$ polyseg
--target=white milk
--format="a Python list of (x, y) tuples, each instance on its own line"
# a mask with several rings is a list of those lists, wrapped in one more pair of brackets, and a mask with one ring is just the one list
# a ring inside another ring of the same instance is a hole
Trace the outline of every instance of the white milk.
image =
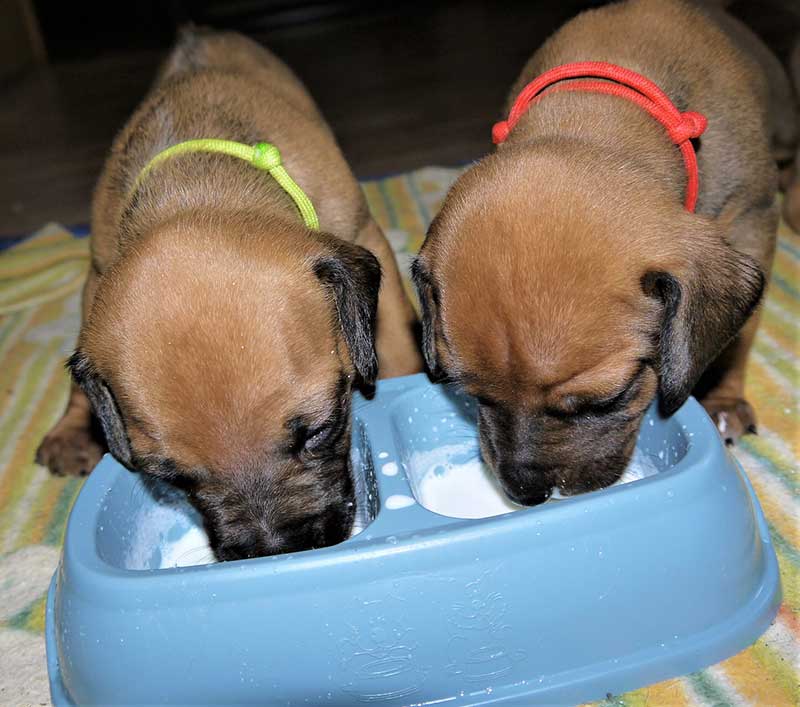
[[(216, 561), (199, 514), (189, 503), (183, 494), (162, 484), (155, 487), (154, 495), (158, 503), (139, 513), (127, 555), (126, 566), (131, 569), (165, 569), (210, 564)], [(350, 537), (359, 534), (370, 522), (365, 512), (357, 512)]]
[[(473, 444), (449, 445), (427, 452), (414, 454), (410, 461), (412, 484), (418, 500), (426, 508), (442, 515), (459, 518), (477, 518), (490, 517), (518, 510), (524, 507), (514, 503), (505, 495), (496, 478), (481, 459)], [(657, 473), (658, 469), (649, 457), (636, 448), (631, 461), (622, 476), (614, 485), (619, 485), (638, 480)], [(565, 498), (555, 489), (551, 498), (557, 500)], [(414, 470), (423, 470), (420, 476), (414, 478)], [(462, 462), (453, 462), (454, 458), (467, 459)]]
[[(162, 543), (160, 547), (161, 557), (160, 569), (210, 564), (217, 561), (210, 546), (207, 535), (201, 527), (194, 526), (176, 542), (168, 543)], [(357, 518), (349, 537), (355, 536), (364, 530), (364, 525), (359, 523)]]
[(481, 459), (473, 442), (446, 445), (426, 452), (413, 453), (409, 463), (410, 470), (409, 475), (413, 490), (419, 502), (426, 508), (442, 515), (460, 518), (479, 518), (495, 516), (523, 508), (506, 497), (495, 477)]
[[(481, 459), (476, 444), (472, 442), (446, 445), (427, 452), (416, 452), (410, 457), (408, 475), (417, 500), (426, 508), (442, 515), (459, 518), (483, 518), (509, 513), (523, 508), (508, 499), (495, 477)], [(209, 564), (216, 561), (198, 515), (182, 495), (168, 489), (159, 498), (160, 504), (140, 515), (129, 552), (127, 566), (132, 569), (150, 569), (155, 550), (160, 553), (159, 569)], [(658, 469), (651, 458), (636, 448), (631, 462), (616, 485), (638, 480), (656, 474)], [(414, 504), (414, 499), (408, 496), (395, 495), (385, 500), (386, 508), (398, 509)], [(357, 513), (351, 537), (360, 533), (369, 522), (364, 513)], [(186, 532), (174, 540), (169, 539), (177, 527), (186, 527)], [(563, 498), (556, 488), (552, 497), (554, 501)]]
[(176, 542), (161, 545), (161, 560), (160, 569), (210, 564), (217, 561), (210, 546), (207, 535), (201, 527), (194, 526)]
[(202, 525), (202, 519), (183, 494), (164, 483), (151, 482), (151, 493), (157, 502), (138, 512), (127, 554), (125, 566), (130, 569), (163, 569), (208, 564), (216, 561)]
[[(177, 541), (171, 542), (165, 541), (162, 536), (159, 548), (161, 555), (160, 569), (210, 564), (217, 562), (206, 534), (201, 526), (193, 526), (181, 537)], [(357, 514), (350, 536), (350, 538), (362, 532), (367, 523)]]

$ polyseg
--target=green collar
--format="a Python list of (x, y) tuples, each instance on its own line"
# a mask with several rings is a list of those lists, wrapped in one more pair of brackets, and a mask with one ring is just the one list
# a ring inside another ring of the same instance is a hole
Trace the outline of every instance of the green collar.
[(140, 172), (131, 191), (135, 192), (149, 172), (160, 163), (174, 156), (195, 152), (207, 152), (225, 154), (244, 160), (256, 168), (268, 172), (292, 199), (300, 213), (306, 226), (313, 230), (319, 230), (319, 221), (311, 200), (288, 174), (282, 164), (279, 149), (270, 143), (260, 142), (252, 146), (237, 142), (218, 139), (197, 139), (179, 143), (164, 150), (156, 155)]

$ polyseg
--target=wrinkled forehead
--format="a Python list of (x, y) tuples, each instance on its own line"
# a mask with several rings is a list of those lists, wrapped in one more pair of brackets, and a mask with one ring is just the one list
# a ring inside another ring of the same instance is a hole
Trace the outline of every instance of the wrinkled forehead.
[(265, 459), (285, 448), (297, 425), (309, 425), (327, 418), (337, 406), (344, 392), (349, 392), (349, 385), (334, 342), (326, 347), (288, 353), (285, 347), (268, 348), (263, 344), (224, 352), (214, 347), (163, 359), (148, 379), (138, 375), (128, 375), (123, 392), (126, 411), (133, 414), (150, 437), (157, 438), (162, 455), (181, 461), (186, 466), (203, 466), (209, 468), (234, 468), (257, 458)]
[(617, 366), (614, 361), (635, 360), (649, 348), (649, 336), (644, 330), (639, 336), (636, 323), (630, 312), (621, 307), (615, 317), (613, 304), (608, 304), (602, 317), (592, 310), (581, 312), (567, 306), (554, 317), (552, 312), (530, 309), (513, 312), (488, 302), (482, 307), (475, 307), (467, 314), (457, 307), (447, 325), (447, 338), (454, 369), (467, 379), (487, 385), (504, 398), (511, 398), (532, 388), (552, 389), (591, 370), (613, 380)]
[(272, 277), (270, 285), (202, 280), (187, 278), (159, 291), (157, 286), (148, 299), (130, 297), (114, 305), (114, 314), (93, 327), (86, 338), (90, 354), (111, 385), (122, 407), (161, 447), (189, 464), (265, 452), (287, 435), (287, 421), (301, 413), (312, 415), (325, 408), (336, 393), (341, 378), (348, 370), (346, 350), (338, 335), (334, 312), (321, 284), (310, 274), (306, 277)]
[(551, 386), (592, 369), (609, 357), (620, 359), (637, 356), (648, 348), (655, 322), (653, 305), (641, 292), (636, 267), (567, 249), (560, 253), (546, 248), (522, 247), (517, 243), (507, 241), (480, 249), (475, 243), (440, 265), (435, 276), (438, 281), (442, 337), (453, 367), (483, 381), (489, 380), (509, 394), (517, 387)]

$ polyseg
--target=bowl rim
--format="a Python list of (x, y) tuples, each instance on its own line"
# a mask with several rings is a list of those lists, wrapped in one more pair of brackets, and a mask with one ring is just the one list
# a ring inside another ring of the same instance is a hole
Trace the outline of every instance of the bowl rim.
[[(560, 522), (584, 508), (599, 508), (638, 492), (639, 496), (657, 496), (665, 486), (694, 473), (716, 457), (728, 455), (711, 420), (697, 401), (691, 397), (672, 417), (664, 419), (667, 424), (674, 425), (685, 438), (686, 452), (673, 464), (656, 474), (625, 485), (613, 486), (546, 504), (486, 518), (463, 519), (442, 515), (421, 506), (405, 476), (399, 474), (393, 481), (400, 480), (415, 503), (403, 509), (387, 509), (381, 487), (386, 481), (377, 473), (381, 501), (377, 516), (359, 534), (331, 547), (272, 556), (192, 566), (141, 570), (121, 567), (106, 560), (98, 552), (96, 528), (102, 502), (124, 475), (132, 473), (107, 453), (87, 479), (72, 508), (65, 533), (62, 565), (81, 575), (85, 581), (121, 582), (130, 587), (129, 581), (136, 581), (140, 587), (189, 579), (188, 575), (204, 575), (205, 581), (223, 574), (241, 576), (242, 569), (265, 576), (286, 572), (307, 571), (335, 564), (364, 561), (365, 557), (378, 557), (414, 547), (415, 542), (404, 542), (411, 533), (417, 543), (423, 539), (426, 545), (465, 541), (478, 531), (482, 535), (520, 531), (533, 522), (532, 517), (543, 522)], [(385, 403), (387, 409), (414, 391), (421, 384), (431, 385), (426, 375), (422, 373), (380, 381), (375, 395), (400, 392)], [(394, 521), (401, 512), (407, 520), (403, 529), (386, 530), (388, 513)], [(393, 445), (388, 457), (380, 462), (400, 462), (398, 450)], [(360, 399), (355, 404), (355, 416), (371, 402)], [(400, 537), (397, 544), (386, 547), (385, 538), (390, 535)], [(693, 429), (692, 437), (686, 434), (686, 429)]]

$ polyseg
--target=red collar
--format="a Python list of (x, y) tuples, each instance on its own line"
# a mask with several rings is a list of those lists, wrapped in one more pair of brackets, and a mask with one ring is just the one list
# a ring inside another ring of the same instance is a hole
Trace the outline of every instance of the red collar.
[(685, 208), (690, 212), (694, 212), (698, 195), (699, 181), (697, 162), (691, 139), (699, 137), (707, 128), (707, 120), (704, 115), (694, 112), (681, 113), (662, 90), (655, 84), (640, 74), (616, 65), (604, 62), (578, 62), (558, 66), (544, 73), (530, 83), (521, 91), (512, 107), (507, 121), (498, 122), (493, 126), (492, 135), (495, 145), (504, 142), (511, 131), (534, 99), (551, 86), (566, 79), (583, 78), (607, 79), (613, 82), (597, 80), (574, 81), (551, 89), (547, 93), (558, 91), (583, 91), (603, 93), (624, 98), (640, 106), (663, 125), (673, 143), (679, 147), (683, 157), (688, 179), (686, 191)]

